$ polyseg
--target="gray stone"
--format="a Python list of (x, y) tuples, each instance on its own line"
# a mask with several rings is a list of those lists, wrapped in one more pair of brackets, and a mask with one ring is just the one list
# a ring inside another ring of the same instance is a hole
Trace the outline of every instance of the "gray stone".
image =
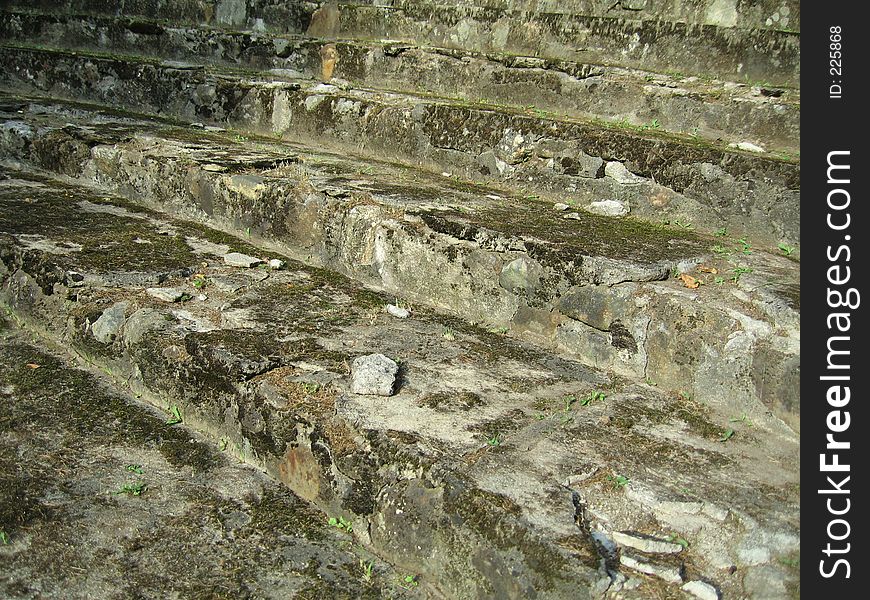
[(231, 252), (223, 256), (225, 262), (228, 266), (246, 268), (250, 268), (263, 262), (261, 259), (237, 252)]
[(570, 205), (563, 203), (555, 203), (553, 206), (554, 209), (558, 211), (564, 211), (569, 209)]
[(719, 593), (715, 587), (703, 581), (691, 581), (682, 586), (683, 590), (701, 600), (719, 600)]
[(615, 180), (617, 183), (625, 185), (637, 184), (640, 182), (639, 178), (628, 170), (623, 163), (615, 161), (610, 161), (605, 166), (605, 175)]
[(216, 276), (211, 279), (211, 283), (217, 290), (228, 293), (233, 293), (251, 284), (250, 281), (247, 277), (242, 275), (243, 276)]
[(135, 345), (139, 343), (146, 333), (150, 331), (159, 329), (167, 323), (167, 318), (164, 314), (157, 310), (152, 308), (143, 308), (136, 311), (127, 318), (123, 328), (123, 334), (125, 345), (130, 346)]
[(159, 288), (147, 288), (146, 291), (149, 295), (159, 300), (166, 302), (177, 302), (183, 299), (186, 294), (184, 290), (177, 288), (168, 288), (163, 287)]
[(397, 306), (392, 304), (388, 304), (386, 308), (387, 312), (392, 315), (398, 318), (404, 319), (410, 317), (410, 311), (402, 307)]
[(356, 394), (388, 396), (393, 394), (399, 367), (396, 362), (382, 354), (371, 354), (356, 358), (352, 364), (351, 392)]
[(503, 267), (499, 276), (499, 285), (506, 290), (513, 292), (520, 290), (531, 292), (538, 288), (543, 271), (542, 267), (536, 262), (525, 257), (521, 257), (512, 261)]
[(675, 554), (682, 551), (683, 547), (675, 543), (631, 533), (617, 531), (612, 534), (613, 540), (618, 544), (622, 546), (627, 546), (648, 553)]
[(110, 343), (116, 339), (120, 330), (123, 326), (125, 322), (125, 314), (128, 304), (125, 302), (120, 302), (105, 310), (102, 314), (93, 324), (91, 329), (94, 336), (99, 342), (106, 344)]
[(615, 200), (604, 200), (604, 201), (591, 202), (587, 208), (591, 213), (607, 216), (623, 216), (629, 213), (629, 206)]
[(671, 565), (654, 563), (641, 558), (622, 553), (620, 557), (620, 563), (624, 566), (645, 574), (651, 575), (669, 583), (680, 583), (683, 581), (680, 567)]
[(282, 270), (285, 266), (285, 262), (279, 259), (273, 258), (268, 261), (269, 267), (274, 270)]
[(514, 169), (509, 164), (499, 158), (495, 153), (496, 152), (490, 150), (483, 153), (478, 156), (478, 163), (491, 175), (503, 175), (512, 171)]

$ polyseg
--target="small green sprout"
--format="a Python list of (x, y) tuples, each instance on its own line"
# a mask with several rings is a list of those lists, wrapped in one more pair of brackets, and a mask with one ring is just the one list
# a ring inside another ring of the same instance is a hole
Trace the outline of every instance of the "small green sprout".
[(720, 442), (725, 442), (732, 438), (734, 436), (735, 432), (732, 428), (727, 428), (723, 433), (719, 439)]
[(120, 489), (115, 492), (116, 495), (125, 494), (135, 496), (139, 496), (143, 494), (147, 489), (147, 483), (139, 481), (141, 482), (130, 483), (124, 484)]
[(711, 251), (712, 251), (716, 254), (722, 255), (731, 253), (729, 252), (731, 251), (727, 248), (717, 244), (711, 247)]
[(373, 571), (373, 561), (369, 561), (367, 564), (362, 558), (358, 561), (363, 572), (362, 576), (363, 580), (367, 583), (371, 583), (372, 579)]
[(580, 401), (581, 406), (587, 406), (596, 401), (601, 401), (605, 400), (606, 396), (604, 392), (598, 391), (593, 391)]
[(714, 283), (722, 285), (725, 281), (724, 277), (718, 276), (717, 275), (714, 279)]
[(442, 336), (445, 340), (450, 341), (455, 341), (456, 337), (455, 334), (452, 329), (448, 328), (445, 328), (442, 334)]
[(501, 434), (497, 433), (491, 437), (487, 439), (487, 442), (490, 447), (496, 447), (500, 446), (501, 442), (500, 435)]
[(624, 487), (630, 483), (630, 479), (628, 477), (621, 475), (617, 475), (615, 476), (608, 476), (608, 480), (613, 484), (613, 489), (618, 489)]
[(748, 267), (742, 266), (738, 266), (731, 271), (735, 274), (731, 278), (731, 282), (738, 283), (742, 274), (752, 273), (752, 269)]
[(328, 524), (338, 529), (343, 530), (349, 533), (353, 532), (353, 527), (351, 521), (346, 519), (342, 516), (337, 517), (339, 518), (331, 517), (328, 520)]
[(125, 469), (130, 472), (137, 474), (143, 474), (143, 470), (141, 466), (142, 465), (134, 464), (129, 464), (125, 466)]
[(737, 242), (741, 245), (741, 249), (742, 253), (747, 255), (752, 254), (751, 243), (744, 238), (737, 239)]
[(0, 541), (3, 545), (7, 545), (11, 543), (10, 537), (8, 535), (5, 531), (0, 531)]
[(666, 537), (666, 541), (675, 543), (685, 548), (689, 547), (688, 541), (684, 538), (675, 533), (673, 533)]
[(563, 399), (565, 404), (565, 412), (568, 412), (573, 404), (577, 399), (575, 395), (571, 394), (570, 395), (566, 395)]
[(183, 419), (179, 409), (177, 405), (170, 405), (169, 410), (171, 416), (166, 422), (167, 425), (173, 425), (182, 423)]
[(755, 426), (744, 412), (739, 418), (735, 417), (736, 418), (730, 418), (728, 422), (737, 423), (743, 423), (750, 427)]
[(401, 583), (406, 589), (410, 589), (419, 585), (416, 575), (407, 575), (402, 578)]
[(679, 220), (675, 220), (673, 224), (684, 229), (692, 229), (693, 227), (692, 223), (687, 222), (683, 222)]
[(783, 252), (785, 256), (791, 256), (796, 249), (794, 246), (789, 246), (784, 243), (780, 243), (779, 245), (778, 243), (778, 248)]
[(728, 232), (727, 227), (722, 227), (716, 231), (714, 235), (721, 237), (724, 237), (728, 235)]

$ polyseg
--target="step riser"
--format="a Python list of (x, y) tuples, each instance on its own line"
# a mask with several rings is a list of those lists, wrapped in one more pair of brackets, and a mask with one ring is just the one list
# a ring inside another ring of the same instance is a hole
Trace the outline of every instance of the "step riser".
[[(65, 134), (24, 139), (8, 128), (3, 140), (7, 152), (75, 176), (81, 175), (155, 208), (239, 234), (244, 232), (305, 262), (337, 270), (357, 280), (422, 304), (438, 307), (491, 327), (505, 327), (547, 348), (567, 352), (596, 367), (636, 379), (648, 378), (667, 389), (688, 391), (703, 401), (724, 406), (761, 401), (797, 430), (800, 412), (795, 383), (799, 379), (798, 316), (787, 311), (770, 315), (785, 331), (776, 331), (746, 314), (696, 301), (694, 295), (654, 282), (669, 277), (675, 259), (644, 264), (593, 256), (564, 255), (557, 249), (473, 227), (465, 229), (426, 209), (407, 212), (383, 205), (363, 192), (334, 197), (317, 190), (318, 176), (299, 166), (283, 170), (275, 179), (212, 172), (178, 147), (133, 143), (92, 147)], [(82, 165), (75, 172), (63, 165)]]
[[(799, 82), (799, 34), (761, 29), (754, 30), (654, 20), (640, 21), (594, 16), (548, 13), (505, 12), (498, 9), (458, 6), (417, 5), (400, 8), (342, 4), (337, 12), (315, 16), (310, 12), (315, 6), (293, 3), (289, 6), (225, 1), (210, 9), (211, 5), (194, 2), (184, 3), (174, 12), (172, 3), (156, 3), (127, 7), (116, 0), (98, 8), (87, 2), (71, 2), (69, 8), (87, 13), (163, 18), (174, 24), (205, 24), (246, 29), (298, 33), (306, 31), (316, 36), (403, 40), (416, 43), (484, 52), (504, 52), (558, 59), (609, 64), (656, 71), (679, 71), (690, 75), (711, 76), (738, 81), (797, 86)], [(7, 6), (28, 9), (35, 7), (10, 1)], [(57, 3), (49, 2), (36, 8), (57, 9)]]
[[(211, 76), (201, 70), (186, 70), (151, 64), (134, 65), (116, 60), (8, 48), (0, 50), (7, 85), (23, 85), (62, 97), (92, 100), (115, 106), (199, 120), (356, 151), (382, 158), (414, 163), (470, 179), (507, 182), (585, 204), (606, 199), (617, 199), (629, 204), (634, 215), (657, 222), (666, 219), (688, 221), (701, 230), (713, 231), (721, 227), (774, 248), (778, 242), (799, 243), (799, 165), (660, 139), (644, 138), (624, 131), (577, 124), (560, 124), (530, 117), (473, 108), (429, 103), (398, 106), (366, 96), (347, 96), (334, 88), (305, 90), (281, 83), (245, 82)], [(607, 162), (622, 162), (632, 173), (628, 179), (608, 176)]]
[(362, 6), (344, 7), (341, 11), (340, 26), (334, 35), (342, 36), (407, 40), (418, 43), (486, 52), (495, 51), (585, 62), (612, 64), (652, 71), (677, 71), (691, 75), (708, 76), (746, 82), (766, 81), (774, 85), (799, 86), (799, 34), (760, 30), (738, 30), (714, 26), (662, 21), (626, 21), (618, 19), (552, 14), (505, 14), (497, 10), (460, 10), (444, 7), (412, 13)]
[[(528, 68), (511, 68), (516, 59), (453, 56), (447, 51), (338, 42), (334, 76), (360, 86), (384, 89), (409, 90), (519, 107), (534, 105), (536, 109), (583, 118), (597, 118), (639, 126), (656, 122), (662, 130), (713, 140), (762, 142), (768, 150), (799, 151), (800, 109), (788, 102), (740, 97), (732, 99), (733, 92), (720, 85), (712, 90), (721, 98), (708, 97), (678, 82), (608, 67), (525, 58)], [(259, 69), (288, 69), (305, 77), (318, 79), (322, 76), (321, 41), (231, 33), (214, 30), (167, 28), (124, 20), (19, 14), (0, 22), (0, 37), (32, 44), (128, 53), (140, 53), (187, 61), (195, 59)]]

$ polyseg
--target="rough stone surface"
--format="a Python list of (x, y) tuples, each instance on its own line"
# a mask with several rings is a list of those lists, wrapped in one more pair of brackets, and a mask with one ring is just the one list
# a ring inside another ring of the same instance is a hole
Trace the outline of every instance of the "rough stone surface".
[(622, 553), (620, 556), (620, 564), (631, 569), (656, 577), (666, 582), (674, 584), (681, 583), (683, 579), (680, 567), (662, 564), (643, 558), (637, 557)]
[(250, 268), (258, 265), (263, 262), (261, 259), (238, 252), (231, 252), (223, 256), (224, 261), (228, 266), (244, 268)]
[(682, 589), (696, 598), (700, 600), (719, 600), (720, 596), (716, 588), (708, 583), (701, 581), (690, 581), (682, 586)]
[(409, 317), (411, 313), (408, 309), (398, 306), (392, 304), (388, 304), (386, 308), (387, 312), (395, 317), (404, 319)]
[(125, 323), (125, 315), (128, 304), (120, 302), (105, 310), (101, 316), (95, 321), (91, 327), (94, 337), (100, 342), (106, 344), (113, 342), (117, 337), (121, 329)]
[(351, 393), (369, 395), (390, 396), (394, 394), (399, 367), (396, 362), (382, 354), (372, 354), (355, 358), (352, 365)]
[(627, 532), (623, 532), (617, 531), (612, 534), (613, 539), (618, 545), (625, 546), (647, 553), (652, 553), (675, 554), (679, 553), (684, 549), (681, 545), (671, 542), (646, 536), (642, 536)]
[(164, 302), (174, 303), (182, 300), (187, 293), (184, 289), (176, 288), (161, 287), (159, 288), (147, 288), (146, 292), (153, 297)]
[(629, 213), (630, 209), (628, 205), (615, 200), (604, 200), (590, 203), (587, 210), (596, 214), (618, 217), (623, 216)]

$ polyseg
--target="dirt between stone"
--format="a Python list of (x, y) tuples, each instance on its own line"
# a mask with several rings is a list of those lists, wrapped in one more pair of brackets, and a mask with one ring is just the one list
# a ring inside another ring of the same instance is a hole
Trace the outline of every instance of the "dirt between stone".
[[(197, 563), (197, 548), (246, 534), (239, 558), (218, 553), (234, 569), (232, 584), (252, 597), (268, 597), (268, 585), (280, 586), (286, 596), (315, 585), (311, 598), (370, 593), (357, 553), (345, 547), (334, 574), (326, 568), (325, 546), (352, 539), (396, 565), (395, 571), (375, 561), (373, 593), (390, 593), (403, 583), (413, 591), (459, 598), (686, 598), (682, 582), (709, 581), (726, 596), (788, 598), (796, 592), (799, 531), (798, 436), (758, 405), (706, 406), (685, 391), (658, 389), (655, 381), (630, 381), (475, 325), (413, 305), (410, 319), (393, 318), (384, 307), (397, 299), (373, 292), (335, 273), (306, 266), (205, 227), (173, 219), (75, 185), (19, 172), (9, 174), (0, 185), (0, 299), (10, 316), (115, 376), (115, 384), (165, 410), (145, 425), (126, 414), (85, 375), (67, 384), (50, 356), (11, 343), (1, 388), (10, 401), (3, 403), (4, 473), (23, 473), (10, 483), (2, 521), (21, 570), (9, 594), (39, 596), (26, 585), (58, 586), (66, 571), (20, 551), (30, 528), (45, 520), (75, 549), (62, 564), (86, 569), (101, 560), (108, 574), (83, 580), (108, 597), (128, 567), (136, 576), (123, 581), (124, 590), (179, 586), (178, 596), (208, 595), (200, 585), (224, 581), (212, 562)], [(349, 393), (349, 365), (356, 356), (373, 353), (388, 355), (401, 365), (398, 392), (387, 399)], [(319, 510), (319, 514), (267, 483), (252, 497), (229, 471), (220, 449), (261, 467)], [(154, 544), (156, 556), (113, 562), (116, 553), (82, 550), (76, 537), (105, 539), (113, 526), (129, 533), (133, 553)], [(614, 543), (614, 532), (632, 532), (681, 545), (678, 556), (621, 559), (637, 552)], [(68, 527), (101, 521), (78, 508), (77, 492), (112, 509), (111, 524), (80, 534)], [(223, 262), (228, 251), (285, 260), (284, 270), (239, 269)], [(140, 517), (151, 529), (117, 521), (117, 506), (130, 511), (151, 497), (161, 499), (159, 514)], [(50, 441), (48, 453), (19, 452), (30, 418)], [(103, 431), (114, 437), (108, 447), (91, 456), (80, 440)], [(165, 422), (179, 419), (203, 432), (211, 442), (179, 433)], [(54, 409), (39, 409), (21, 389), (28, 381)], [(290, 530), (309, 542), (298, 554), (281, 545)], [(294, 569), (318, 581), (273, 577), (273, 569)], [(262, 512), (278, 497), (302, 511)], [(72, 481), (68, 492), (49, 483), (58, 470)], [(186, 479), (173, 484), (156, 478), (178, 467)], [(106, 486), (78, 480), (93, 471)], [(38, 461), (25, 474), (16, 465), (24, 459)], [(178, 290), (176, 296), (154, 295), (148, 289)], [(212, 504), (196, 505), (199, 492)], [(645, 574), (626, 565), (645, 564)]]

